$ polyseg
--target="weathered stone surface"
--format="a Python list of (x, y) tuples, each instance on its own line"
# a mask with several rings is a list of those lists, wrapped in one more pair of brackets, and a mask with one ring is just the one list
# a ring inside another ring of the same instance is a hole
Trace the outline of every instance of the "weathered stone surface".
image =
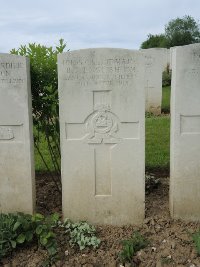
[(172, 60), (173, 50), (177, 48), (176, 47), (172, 47), (168, 50), (170, 50), (170, 62), (169, 67), (171, 71), (172, 68)]
[(33, 150), (32, 123), (31, 93), (30, 88), (30, 78), (29, 61), (24, 57), (14, 55), (0, 54), (0, 212), (17, 212), (33, 213), (35, 203)]
[(145, 81), (146, 80), (145, 88), (146, 96), (146, 106), (145, 108), (147, 112), (150, 112), (158, 116), (161, 112), (162, 94), (162, 72), (166, 69), (167, 65), (169, 62), (169, 50), (164, 48), (153, 48), (151, 49), (145, 49), (141, 50), (143, 54), (144, 52), (145, 57), (146, 75)]
[(138, 224), (142, 222), (144, 217), (144, 116), (145, 109), (144, 84), (144, 58), (140, 52), (123, 49), (103, 49), (88, 49), (60, 54), (58, 58), (59, 91), (62, 164), (63, 212), (64, 216), (74, 220), (87, 220), (93, 223), (120, 225), (127, 224)]
[(195, 45), (182, 46), (172, 50), (172, 88), (171, 111), (171, 141), (170, 170), (171, 174), (170, 189), (170, 208), (172, 217), (190, 220), (200, 220), (200, 86), (200, 44), (193, 44)]

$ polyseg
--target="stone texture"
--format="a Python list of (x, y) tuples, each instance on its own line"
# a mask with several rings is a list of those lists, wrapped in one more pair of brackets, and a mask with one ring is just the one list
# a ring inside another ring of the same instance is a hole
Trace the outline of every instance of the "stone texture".
[(169, 50), (164, 48), (152, 48), (150, 49), (145, 49), (141, 50), (143, 54), (144, 52), (145, 57), (146, 75), (145, 81), (146, 80), (145, 88), (146, 96), (146, 103), (145, 108), (147, 112), (150, 112), (158, 116), (161, 112), (162, 94), (162, 73), (166, 68), (169, 63)]
[(170, 60), (169, 67), (171, 71), (172, 68), (172, 60), (173, 50), (177, 48), (176, 47), (172, 47), (168, 50), (170, 50)]
[(60, 105), (60, 120), (62, 163), (63, 215), (73, 220), (87, 220), (92, 223), (120, 225), (127, 224), (138, 224), (142, 222), (144, 217), (144, 172), (145, 168), (144, 155), (144, 113), (145, 109), (144, 84), (144, 58), (140, 52), (123, 49), (88, 49), (64, 53), (58, 56), (59, 97)]
[(35, 204), (34, 168), (33, 159), (33, 148), (32, 125), (32, 115), (31, 101), (29, 60), (24, 57), (14, 55), (0, 54), (0, 212), (18, 212), (33, 213)]
[(172, 50), (172, 76), (171, 121), (171, 141), (170, 170), (171, 174), (170, 187), (170, 208), (172, 217), (188, 220), (200, 220), (200, 86), (200, 44), (193, 44), (195, 45), (182, 46)]

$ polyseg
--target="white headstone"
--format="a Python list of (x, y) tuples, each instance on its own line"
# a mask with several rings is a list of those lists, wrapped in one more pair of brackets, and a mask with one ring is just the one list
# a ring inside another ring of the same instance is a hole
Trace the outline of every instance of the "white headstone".
[(144, 87), (144, 59), (140, 52), (123, 49), (111, 49), (101, 48), (99, 49), (89, 49), (64, 53), (58, 56), (59, 97), (60, 105), (60, 118), (62, 165), (63, 211), (64, 216), (74, 220), (87, 220), (93, 223), (100, 223), (117, 225), (130, 224), (138, 224), (142, 222), (144, 217), (144, 173), (145, 169), (144, 154), (144, 124), (145, 110)]
[(14, 55), (0, 54), (0, 212), (16, 212), (33, 213), (35, 204), (34, 166), (33, 161), (33, 148), (32, 125), (32, 116), (30, 82), (30, 72), (28, 59), (24, 57)]
[(146, 111), (158, 115), (161, 113), (162, 95), (162, 74), (165, 69), (166, 69), (169, 59), (169, 50), (164, 48), (154, 48), (150, 49), (146, 49), (140, 50), (145, 54), (146, 78), (146, 83), (145, 87), (146, 95)]
[(177, 48), (175, 47), (171, 47), (170, 50), (170, 62), (169, 67), (171, 71), (172, 68), (172, 60), (173, 50)]
[(170, 189), (170, 207), (172, 217), (190, 220), (200, 220), (200, 44), (193, 44), (195, 45), (182, 46), (172, 50), (172, 87), (171, 110), (171, 141), (170, 170), (171, 174)]
[(165, 49), (165, 58), (167, 59), (164, 60), (163, 71), (167, 70), (166, 69), (166, 68), (170, 68), (170, 49)]

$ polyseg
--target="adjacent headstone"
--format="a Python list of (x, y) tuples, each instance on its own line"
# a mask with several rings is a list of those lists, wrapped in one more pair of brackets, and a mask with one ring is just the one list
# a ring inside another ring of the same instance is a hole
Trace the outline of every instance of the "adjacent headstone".
[(32, 117), (30, 82), (30, 72), (28, 59), (24, 57), (14, 55), (0, 54), (0, 212), (8, 213), (9, 212), (16, 212), (33, 213), (35, 202), (34, 168), (33, 159), (33, 148), (32, 125)]
[(170, 50), (170, 61), (169, 68), (171, 71), (172, 67), (172, 60), (173, 50), (177, 48), (176, 47), (172, 47), (168, 50)]
[(63, 215), (73, 220), (86, 220), (92, 223), (97, 223), (118, 225), (129, 224), (138, 224), (142, 222), (144, 217), (144, 174), (145, 170), (144, 153), (144, 119), (145, 115), (144, 76), (144, 58), (141, 52), (122, 49), (89, 49), (64, 53), (58, 56), (59, 97), (60, 105), (60, 120), (62, 163)]
[(170, 49), (166, 49), (166, 63), (164, 63), (163, 67), (163, 71), (167, 70), (166, 69), (166, 68), (170, 68)]
[(162, 74), (163, 72), (166, 68), (169, 61), (169, 50), (164, 48), (153, 48), (151, 49), (145, 49), (141, 50), (145, 55), (146, 76), (145, 81), (146, 79), (145, 93), (146, 91), (146, 111), (158, 115), (161, 113), (162, 93)]
[(187, 45), (189, 46), (178, 47), (172, 50), (172, 87), (171, 110), (171, 141), (170, 170), (171, 174), (170, 183), (170, 208), (172, 217), (188, 220), (200, 220), (200, 44)]

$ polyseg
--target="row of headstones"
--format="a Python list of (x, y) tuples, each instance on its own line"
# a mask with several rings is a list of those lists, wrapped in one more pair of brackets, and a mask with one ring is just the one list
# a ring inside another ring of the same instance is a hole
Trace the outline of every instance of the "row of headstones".
[[(121, 225), (126, 224), (138, 224), (144, 220), (145, 201), (145, 88), (146, 75), (145, 53), (123, 49), (103, 49), (88, 49), (60, 54), (58, 58), (61, 145), (62, 159), (62, 195), (63, 215), (74, 220), (87, 220), (93, 223), (100, 223)], [(35, 188), (34, 173), (30, 78), (29, 60), (20, 56), (0, 54), (0, 212), (18, 212), (33, 213), (35, 209)], [(200, 214), (200, 74), (200, 44), (173, 48), (172, 65), (171, 134), (171, 149), (170, 208), (172, 217), (190, 220), (200, 220)]]

